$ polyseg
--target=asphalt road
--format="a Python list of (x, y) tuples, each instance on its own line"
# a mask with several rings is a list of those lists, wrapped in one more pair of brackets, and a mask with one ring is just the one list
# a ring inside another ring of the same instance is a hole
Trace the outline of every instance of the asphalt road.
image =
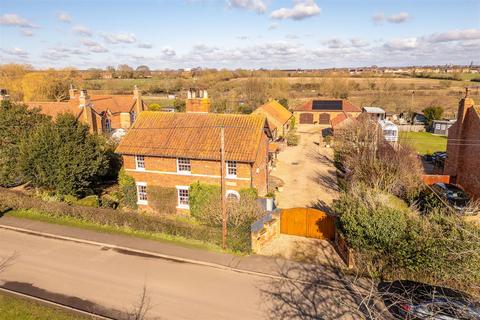
[(262, 301), (261, 288), (267, 286), (267, 278), (209, 267), (177, 262), (151, 257), (139, 256), (95, 246), (47, 238), (0, 229), (0, 257), (5, 257), (15, 252), (16, 256), (10, 267), (0, 274), (0, 283), (6, 287), (84, 307), (102, 312), (105, 307), (111, 312), (132, 312), (140, 299), (145, 285), (150, 302), (149, 318), (174, 319), (266, 319), (266, 301)]

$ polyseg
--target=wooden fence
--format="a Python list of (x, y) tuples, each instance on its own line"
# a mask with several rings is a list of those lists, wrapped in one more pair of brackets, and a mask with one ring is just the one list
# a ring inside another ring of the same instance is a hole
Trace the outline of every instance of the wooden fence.
[(280, 224), (280, 232), (284, 234), (294, 235), (320, 239), (334, 240), (335, 236), (335, 218), (330, 216), (324, 212), (316, 209), (308, 208), (294, 208), (290, 209), (283, 209), (281, 213)]

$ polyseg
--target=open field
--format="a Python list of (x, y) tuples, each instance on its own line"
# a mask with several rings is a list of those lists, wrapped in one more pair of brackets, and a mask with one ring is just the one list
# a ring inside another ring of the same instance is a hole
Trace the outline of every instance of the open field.
[[(162, 98), (157, 94), (173, 93), (184, 99), (186, 88), (200, 86), (208, 89), (213, 102), (218, 101), (225, 101), (238, 106), (238, 101), (245, 101), (248, 105), (249, 97), (248, 82), (254, 79), (259, 82), (255, 86), (261, 101), (270, 98), (279, 99), (286, 98), (291, 109), (309, 99), (317, 97), (346, 97), (358, 106), (382, 106), (386, 111), (399, 112), (410, 110), (415, 111), (420, 111), (431, 105), (444, 107), (446, 117), (452, 117), (458, 106), (458, 101), (464, 94), (466, 86), (477, 87), (471, 90), (472, 99), (480, 101), (480, 90), (475, 82), (421, 78), (399, 77), (360, 77), (356, 76), (348, 77), (344, 76), (288, 77), (260, 77), (248, 78), (244, 77), (228, 78), (201, 76), (197, 78), (182, 77), (176, 76), (155, 77), (147, 79), (115, 79), (85, 80), (83, 84), (88, 89), (102, 93), (131, 93), (135, 84), (144, 91), (147, 103), (159, 103), (163, 106), (171, 105), (171, 101)], [(264, 85), (265, 89), (258, 89), (258, 84)]]
[(426, 132), (400, 132), (400, 142), (408, 143), (415, 149), (418, 154), (422, 155), (426, 154), (430, 154), (437, 151), (446, 151), (447, 137), (443, 136), (436, 135)]
[(54, 307), (44, 305), (38, 302), (24, 299), (13, 295), (2, 293), (0, 291), (0, 319), (3, 320), (17, 319), (26, 320), (82, 320), (93, 319), (90, 317), (82, 316)]

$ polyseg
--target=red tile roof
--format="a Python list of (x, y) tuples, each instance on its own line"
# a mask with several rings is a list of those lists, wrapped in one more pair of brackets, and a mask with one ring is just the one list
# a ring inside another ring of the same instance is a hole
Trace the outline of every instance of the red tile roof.
[[(268, 119), (272, 118), (278, 122), (282, 124), (285, 124), (292, 117), (292, 113), (282, 105), (278, 102), (276, 100), (272, 100), (268, 102), (257, 108), (254, 112), (255, 113), (262, 113), (266, 115)], [(269, 122), (272, 123), (272, 121)]]
[[(345, 99), (313, 99), (315, 100), (311, 100), (300, 106), (295, 109), (297, 111), (304, 111), (323, 112), (361, 112), (360, 108), (359, 108), (352, 104), (347, 100)], [(313, 101), (320, 101), (318, 100), (327, 101), (340, 101), (342, 105), (342, 110), (334, 110), (336, 109), (328, 110), (314, 110), (313, 107)]]
[(225, 126), (225, 147), (226, 159), (242, 162), (255, 162), (261, 139), (267, 123), (264, 115), (215, 114), (209, 113), (182, 113), (143, 111), (136, 120), (133, 126), (122, 140), (116, 150), (117, 153), (135, 155), (135, 154), (168, 157), (182, 157), (194, 159), (215, 160), (220, 160), (220, 127)]

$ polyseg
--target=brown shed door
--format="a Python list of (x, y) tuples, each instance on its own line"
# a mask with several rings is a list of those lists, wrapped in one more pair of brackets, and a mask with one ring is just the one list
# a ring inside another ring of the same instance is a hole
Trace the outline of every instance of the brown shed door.
[(328, 124), (326, 125), (330, 124), (330, 115), (326, 113), (323, 113), (319, 115), (319, 124)]
[(313, 114), (311, 113), (301, 113), (300, 116), (300, 124), (313, 124)]

